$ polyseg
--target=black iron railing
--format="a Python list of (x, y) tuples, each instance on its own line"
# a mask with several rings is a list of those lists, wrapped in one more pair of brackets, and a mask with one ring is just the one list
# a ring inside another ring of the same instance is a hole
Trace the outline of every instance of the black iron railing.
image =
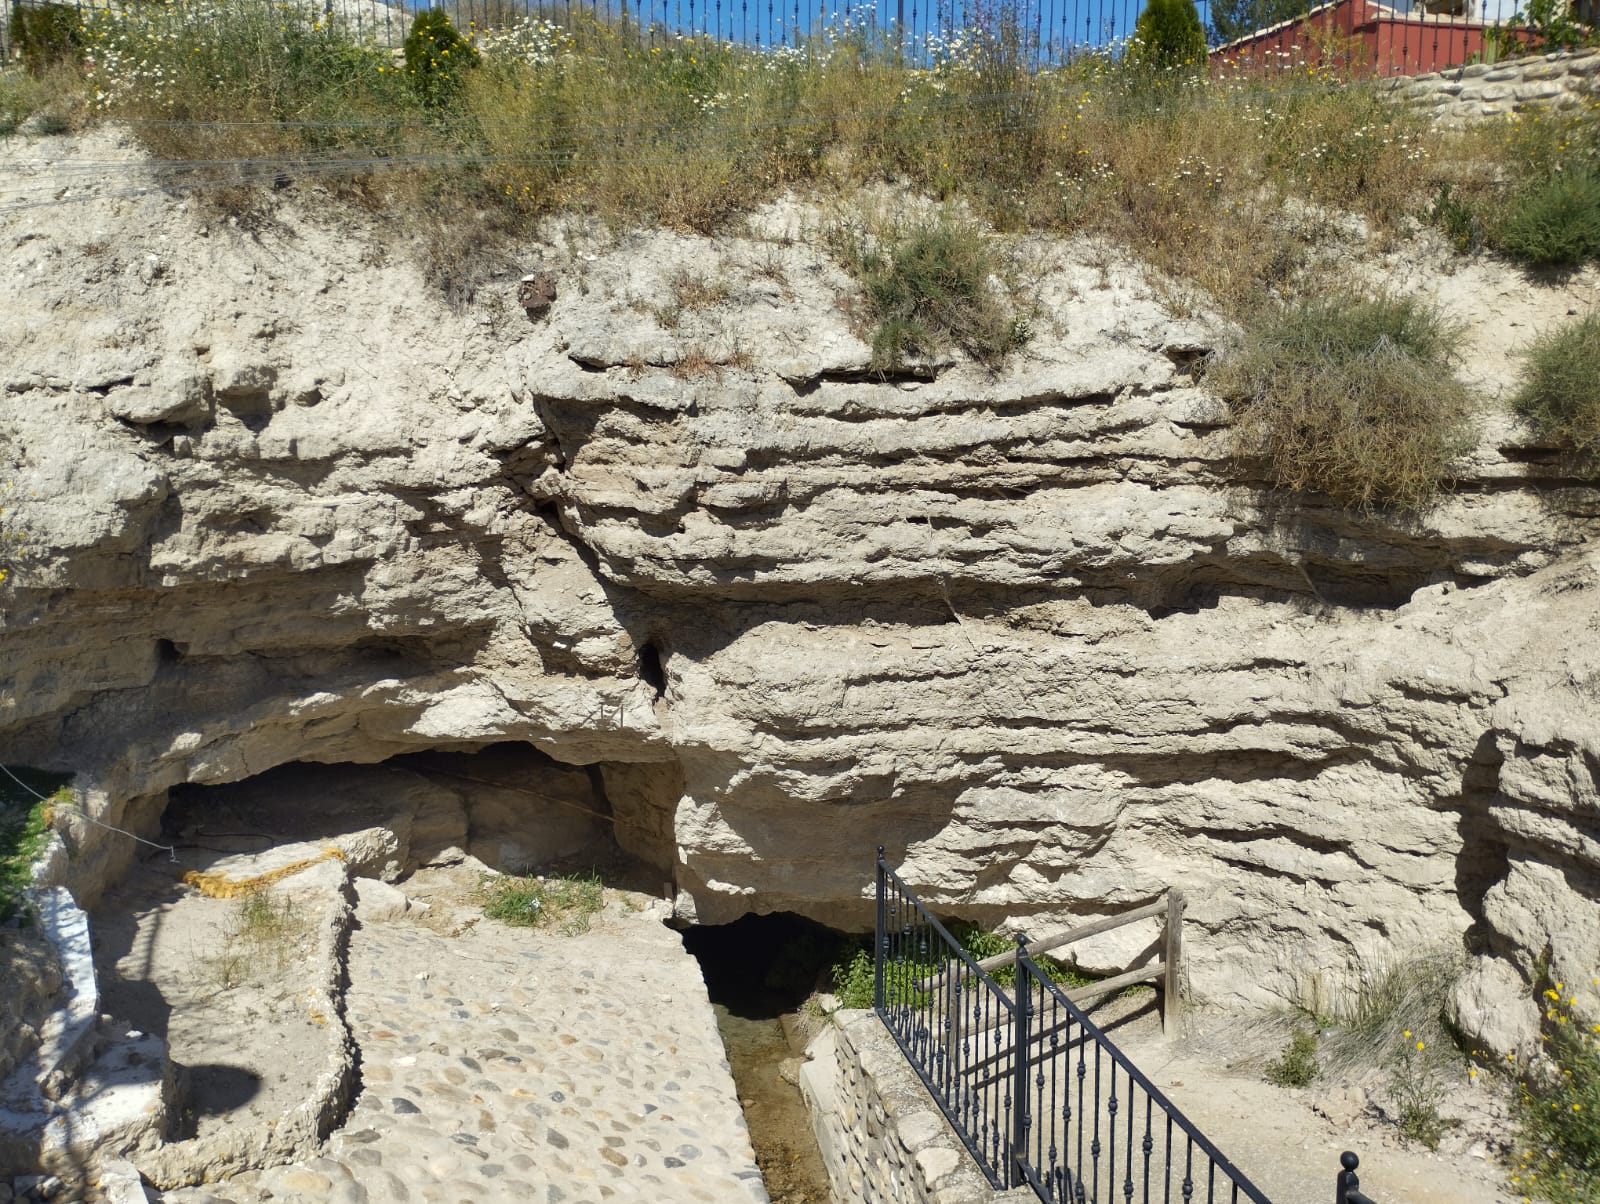
[(877, 861), (876, 1010), (991, 1184), (1005, 1189), (1026, 1184), (1048, 1204), (1110, 1204), (1137, 1200), (1271, 1203), (1045, 974), (1019, 940), (1013, 989), (1009, 993), (970, 959), (940, 923), (886, 863), (880, 848)]
[(1012, 998), (964, 952), (960, 945), (886, 864), (880, 848), (878, 858), (875, 981), (875, 1009), (991, 1185), (1002, 1188), (1017, 1186), (1011, 1153), (1019, 1134), (1016, 1101), (1019, 1097), (1022, 1066), (1014, 1061), (1015, 1008)]
[(1042, 1200), (1064, 1204), (1140, 1200), (1223, 1201), (1268, 1204), (1267, 1197), (1210, 1142), (1047, 975), (1027, 952), (1025, 941), (1019, 940), (1017, 961), (1018, 1043), (1025, 1049), (1029, 1070), (1022, 1128), (1026, 1135), (1017, 1157), (1020, 1174)]
[(1376, 1204), (1373, 1200), (1360, 1190), (1357, 1169), (1359, 1162), (1358, 1156), (1352, 1152), (1347, 1151), (1341, 1154), (1341, 1169), (1337, 1176), (1335, 1204)]

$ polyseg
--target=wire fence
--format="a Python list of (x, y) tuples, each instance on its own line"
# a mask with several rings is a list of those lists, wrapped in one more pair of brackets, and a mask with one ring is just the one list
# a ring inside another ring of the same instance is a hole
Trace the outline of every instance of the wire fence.
[[(1014, 41), (1027, 60), (1043, 67), (1060, 65), (1089, 52), (1121, 55), (1132, 36), (1146, 0), (821, 0), (437, 0), (460, 30), (485, 30), (538, 20), (570, 31), (584, 25), (611, 27), (652, 46), (683, 38), (702, 38), (762, 51), (823, 45), (839, 37), (870, 38), (897, 51), (912, 66), (955, 55), (974, 37), (1003, 36)], [(1357, 75), (1394, 76), (1449, 69), (1527, 49), (1532, 37), (1509, 22), (1512, 0), (1397, 0), (1390, 6), (1367, 0), (1203, 0), (1196, 6), (1209, 41), (1212, 69), (1271, 71), (1324, 67)], [(357, 37), (393, 47), (401, 45), (420, 6), (381, 0), (297, 0), (309, 10), (335, 16)], [(83, 19), (110, 6), (132, 14), (142, 5), (162, 6), (164, 0), (64, 0)], [(0, 19), (0, 56), (9, 59), (16, 51), (13, 21)], [(39, 8), (47, 0), (0, 0), (0, 16), (9, 17), (13, 3)], [(222, 12), (230, 0), (197, 0)]]

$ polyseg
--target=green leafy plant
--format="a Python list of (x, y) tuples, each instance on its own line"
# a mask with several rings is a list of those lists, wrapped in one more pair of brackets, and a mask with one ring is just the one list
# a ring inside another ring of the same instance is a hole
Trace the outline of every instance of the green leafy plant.
[(1208, 380), (1239, 407), (1235, 433), (1237, 454), (1267, 460), (1274, 482), (1282, 488), (1323, 492), (1348, 508), (1361, 510), (1384, 506), (1405, 510), (1423, 508), (1447, 481), (1451, 462), (1467, 443), (1472, 396), (1451, 370), (1456, 332), (1430, 307), (1416, 299), (1337, 292), (1269, 309), (1252, 323), (1241, 345), (1208, 370)]
[(404, 59), (411, 84), (425, 105), (436, 108), (443, 107), (460, 97), (466, 73), (481, 63), (481, 56), (474, 46), (457, 31), (444, 9), (432, 8), (417, 13), (404, 43)]
[(1513, 407), (1542, 436), (1582, 454), (1600, 454), (1600, 310), (1540, 335), (1526, 352), (1527, 378), (1513, 399)]
[(1579, 165), (1569, 170), (1557, 172), (1525, 189), (1511, 201), (1496, 230), (1495, 241), (1500, 250), (1538, 267), (1575, 268), (1600, 258), (1600, 169)]
[(1595, 29), (1573, 19), (1575, 5), (1570, 0), (1529, 0), (1526, 10), (1519, 10), (1486, 31), (1487, 40), (1494, 50), (1495, 57), (1502, 58), (1517, 54), (1544, 53), (1559, 50), (1574, 50), (1600, 41)]
[[(831, 966), (829, 976), (844, 1008), (873, 1007), (875, 964), (870, 944), (852, 943)], [(1015, 938), (988, 931), (971, 922), (951, 921), (946, 928), (969, 957), (976, 961), (1015, 950)], [(899, 989), (910, 993), (910, 998), (921, 998), (919, 983), (937, 973), (943, 964), (930, 957), (905, 959), (886, 968), (886, 990), (892, 997)], [(1051, 982), (1068, 988), (1087, 985), (1095, 980), (1075, 967), (1041, 955), (1033, 960)], [(1016, 968), (1013, 964), (989, 972), (998, 985), (1007, 986), (1015, 982)]]
[(1449, 182), (1441, 182), (1437, 187), (1433, 201), (1423, 214), (1423, 220), (1439, 228), (1459, 253), (1467, 253), (1479, 247), (1483, 241), (1482, 223), (1472, 206), (1460, 197)]
[(870, 950), (858, 947), (847, 957), (834, 964), (829, 973), (836, 994), (845, 1008), (859, 1009), (874, 1007), (875, 973), (874, 960)]
[(73, 5), (53, 2), (37, 3), (23, 0), (11, 6), (9, 25), (11, 45), (16, 48), (27, 71), (37, 77), (58, 64), (81, 61), (85, 41), (80, 10)]
[(1267, 1066), (1265, 1076), (1268, 1082), (1281, 1087), (1305, 1087), (1315, 1080), (1318, 1074), (1317, 1056), (1318, 1035), (1314, 1029), (1296, 1029), (1279, 1058)]
[(481, 886), (484, 915), (511, 925), (552, 929), (568, 937), (588, 931), (593, 916), (604, 907), (604, 887), (597, 873), (589, 873), (543, 876), (501, 876), (485, 878)]
[(1565, 982), (1549, 984), (1542, 993), (1546, 1032), (1545, 1057), (1522, 1078), (1516, 1105), (1518, 1149), (1511, 1183), (1519, 1192), (1561, 1204), (1591, 1204), (1600, 1197), (1600, 1023), (1582, 1020), (1574, 1010), (1578, 997)]

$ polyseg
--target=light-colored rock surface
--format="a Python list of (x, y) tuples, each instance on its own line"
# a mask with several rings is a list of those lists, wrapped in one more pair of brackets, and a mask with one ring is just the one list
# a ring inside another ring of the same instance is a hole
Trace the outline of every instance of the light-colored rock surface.
[(344, 1013), (360, 1052), (362, 1090), (340, 1128), (319, 1152), (220, 1182), (162, 1193), (172, 1204), (252, 1204), (266, 1193), (284, 1204), (421, 1204), (426, 1201), (660, 1201), (664, 1204), (765, 1204), (766, 1198), (698, 966), (653, 908), (614, 901), (583, 935), (567, 937), (465, 918), (444, 933), (403, 918), (362, 923), (351, 935)]
[[(248, 229), (157, 193), (112, 196), (145, 170), (112, 132), (75, 145), (11, 140), (0, 151), (19, 188), (55, 196), (65, 154), (103, 166), (74, 176), (64, 201), (0, 214), (0, 267), (11, 291), (1, 321), (0, 465), (34, 552), (7, 581), (0, 641), (0, 735), (16, 760), (76, 770), (91, 815), (151, 836), (174, 787), (244, 781), (290, 762), (377, 762), (401, 753), (521, 742), (580, 772), (553, 793), (539, 839), (567, 840), (551, 817), (585, 787), (624, 846), (658, 865), (685, 919), (784, 909), (863, 929), (875, 845), (941, 910), (1035, 927), (1141, 904), (1173, 884), (1189, 897), (1188, 974), (1196, 994), (1248, 1006), (1351, 991), (1374, 966), (1462, 939), (1488, 962), (1470, 989), (1530, 1018), (1533, 970), (1547, 947), (1555, 974), (1586, 983), (1600, 959), (1600, 855), (1595, 845), (1600, 729), (1600, 495), (1502, 415), (1486, 413), (1458, 491), (1418, 521), (1346, 515), (1317, 499), (1276, 496), (1225, 456), (1227, 410), (1182, 367), (1225, 332), (1164, 313), (1142, 272), (1084, 244), (1026, 246), (1039, 278), (1036, 340), (999, 376), (964, 363), (881, 381), (864, 375), (864, 346), (837, 303), (848, 282), (811, 240), (570, 237), (537, 249), (455, 312), (422, 282), (401, 249), (315, 196), (286, 200)], [(89, 900), (128, 863), (127, 839), (68, 818), (56, 876)], [(1530, 332), (1597, 298), (1592, 271), (1552, 295), (1525, 284)], [(684, 271), (723, 281), (727, 302), (658, 321)], [(539, 264), (556, 275), (559, 296), (535, 325), (514, 302), (518, 278)], [(512, 838), (516, 808), (479, 834), (479, 856)], [(788, 205), (754, 223), (804, 229), (816, 216)], [(387, 851), (376, 846), (365, 875), (384, 879)]]

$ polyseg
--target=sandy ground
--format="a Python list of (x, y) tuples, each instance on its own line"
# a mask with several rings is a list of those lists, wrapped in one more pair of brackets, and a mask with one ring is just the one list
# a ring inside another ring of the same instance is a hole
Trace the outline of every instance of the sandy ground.
[(1382, 1204), (1509, 1204), (1521, 1198), (1508, 1193), (1492, 1152), (1504, 1132), (1505, 1094), (1499, 1085), (1470, 1086), (1465, 1076), (1440, 1109), (1443, 1115), (1459, 1117), (1461, 1124), (1448, 1132), (1438, 1153), (1402, 1142), (1395, 1127), (1380, 1116), (1385, 1093), (1382, 1071), (1289, 1090), (1265, 1082), (1261, 1067), (1282, 1046), (1269, 1026), (1246, 1025), (1220, 1015), (1191, 1016), (1182, 1039), (1163, 1037), (1151, 992), (1143, 1006), (1110, 1025), (1109, 1035), (1154, 1083), (1276, 1204), (1325, 1204), (1332, 1196), (1341, 1152), (1350, 1150), (1359, 1154), (1362, 1189)]

